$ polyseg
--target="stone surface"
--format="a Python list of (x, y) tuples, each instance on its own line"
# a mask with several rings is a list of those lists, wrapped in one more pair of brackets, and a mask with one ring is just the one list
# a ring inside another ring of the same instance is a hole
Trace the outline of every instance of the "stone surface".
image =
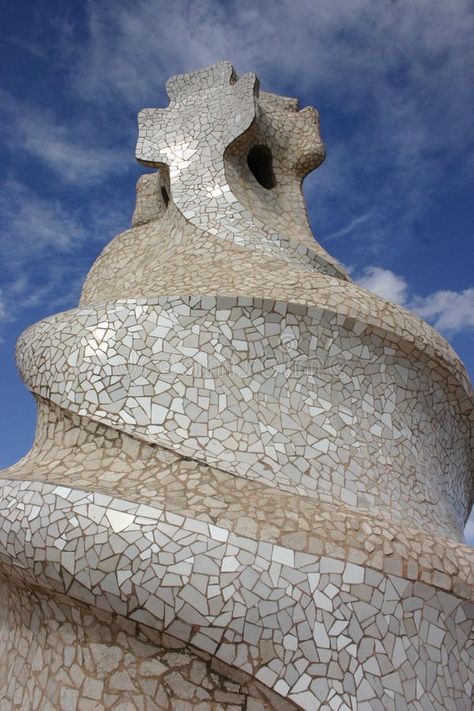
[(261, 92), (254, 74), (237, 78), (231, 64), (223, 62), (168, 81), (169, 108), (141, 111), (136, 157), (158, 171), (140, 177), (132, 229), (116, 237), (97, 259), (86, 279), (79, 307), (33, 325), (19, 339), (17, 356), (20, 374), (38, 402), (37, 435), (30, 454), (0, 475), (0, 571), (2, 587), (0, 654), (2, 709), (254, 709), (471, 709), (473, 670), (468, 652), (473, 613), (473, 554), (460, 540), (472, 500), (472, 390), (462, 364), (444, 339), (419, 318), (353, 284), (340, 265), (315, 242), (308, 225), (301, 180), (325, 158), (315, 109), (298, 110), (297, 101)]

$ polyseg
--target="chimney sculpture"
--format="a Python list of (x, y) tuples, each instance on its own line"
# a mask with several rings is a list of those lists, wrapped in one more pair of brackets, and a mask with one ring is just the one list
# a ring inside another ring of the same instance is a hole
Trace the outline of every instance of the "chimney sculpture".
[(472, 391), (463, 366), (444, 339), (419, 318), (355, 285), (336, 261), (312, 238), (302, 192), (302, 180), (325, 159), (317, 112), (310, 107), (299, 111), (296, 100), (262, 92), (253, 73), (238, 79), (230, 63), (221, 63), (168, 80), (169, 107), (141, 111), (136, 159), (155, 170), (139, 179), (133, 227), (114, 239), (96, 260), (85, 282), (79, 307), (36, 323), (20, 337), (17, 356), (21, 377), (38, 402), (37, 434), (31, 453), (2, 473), (0, 511), (1, 630), (0, 647), (0, 704), (3, 709), (270, 710), (470, 710), (474, 672), (467, 652), (472, 624), (472, 550), (460, 541), (472, 501)]

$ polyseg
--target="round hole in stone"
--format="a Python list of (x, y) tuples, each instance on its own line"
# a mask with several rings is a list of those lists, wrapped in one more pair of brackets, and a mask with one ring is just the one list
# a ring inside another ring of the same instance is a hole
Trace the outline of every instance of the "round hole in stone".
[(255, 145), (250, 150), (247, 157), (247, 163), (250, 170), (260, 185), (267, 189), (273, 189), (276, 185), (276, 181), (273, 169), (273, 159), (271, 150), (266, 145)]
[(161, 189), (161, 193), (165, 209), (168, 207), (169, 201), (170, 200), (168, 192), (166, 188), (167, 187), (162, 186)]

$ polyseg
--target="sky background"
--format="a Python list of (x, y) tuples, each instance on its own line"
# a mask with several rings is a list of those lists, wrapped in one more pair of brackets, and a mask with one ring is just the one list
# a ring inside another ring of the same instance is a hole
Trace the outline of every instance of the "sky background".
[[(256, 71), (263, 89), (298, 98), (301, 104), (319, 108), (327, 161), (305, 181), (305, 193), (315, 238), (348, 268), (356, 282), (418, 313), (444, 334), (474, 377), (473, 177), (474, 173), (474, 3), (469, 0), (245, 0), (234, 2), (167, 0), (65, 2), (57, 0), (17, 0), (0, 6), (0, 59), (3, 69), (0, 90), (0, 352), (1, 432), (0, 466), (8, 466), (28, 451), (33, 439), (35, 416), (33, 399), (18, 379), (14, 359), (15, 340), (26, 326), (50, 314), (76, 306), (86, 273), (106, 243), (130, 225), (137, 177), (145, 170), (134, 161), (137, 113), (141, 108), (167, 106), (164, 83), (169, 76), (228, 58), (240, 73)], [(466, 538), (474, 545), (474, 518), (466, 529)]]

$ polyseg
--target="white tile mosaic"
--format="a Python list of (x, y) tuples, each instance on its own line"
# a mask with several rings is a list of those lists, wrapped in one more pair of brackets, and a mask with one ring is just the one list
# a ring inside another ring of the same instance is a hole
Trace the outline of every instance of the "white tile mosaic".
[[(0, 554), (11, 570), (10, 579), (18, 578), (56, 593), (65, 594), (95, 607), (164, 632), (258, 679), (302, 708), (314, 709), (315, 695), (323, 705), (333, 698), (353, 709), (360, 701), (377, 700), (387, 708), (396, 708), (403, 702), (405, 685), (413, 681), (421, 707), (441, 708), (437, 700), (449, 693), (445, 708), (468, 709), (472, 691), (472, 674), (467, 657), (474, 605), (434, 587), (329, 558), (305, 554), (301, 562), (293, 550), (277, 545), (257, 542), (229, 532), (226, 543), (212, 539), (208, 525), (186, 517), (174, 524), (165, 510), (149, 506), (146, 522), (142, 522), (140, 504), (114, 499), (105, 507), (99, 494), (40, 483), (4, 481)], [(312, 697), (301, 693), (301, 672), (306, 672)], [(60, 554), (54, 545), (59, 531), (65, 544)], [(449, 667), (440, 666), (443, 649), (450, 658)], [(119, 515), (120, 531), (114, 526)], [(342, 631), (345, 645), (340, 645)]]

